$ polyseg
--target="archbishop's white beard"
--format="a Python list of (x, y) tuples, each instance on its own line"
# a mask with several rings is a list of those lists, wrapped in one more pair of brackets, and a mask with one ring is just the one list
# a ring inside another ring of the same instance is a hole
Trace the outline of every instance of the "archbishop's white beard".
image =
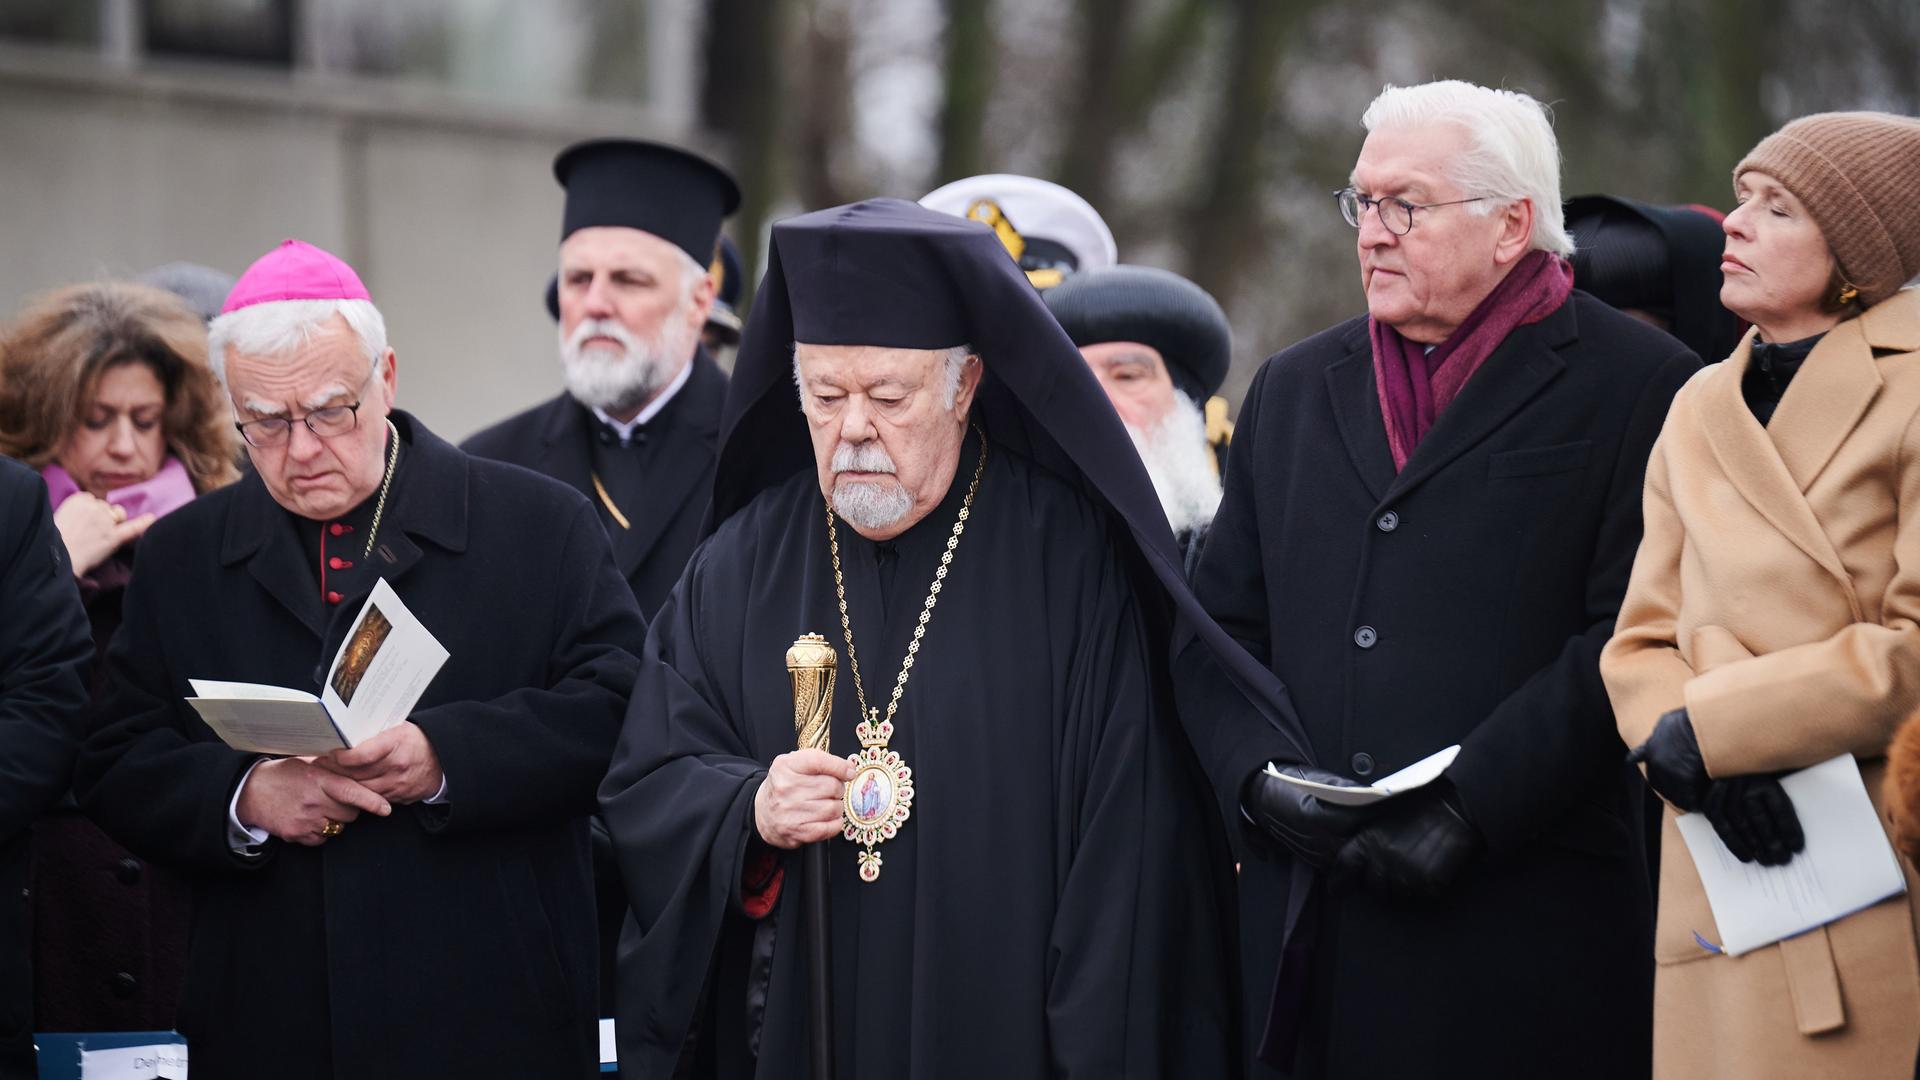
[(1213, 464), (1211, 447), (1207, 444), (1205, 418), (1199, 406), (1183, 393), (1176, 392), (1174, 409), (1145, 431), (1130, 424), (1128, 428), (1175, 534), (1184, 534), (1209, 524), (1222, 498), (1222, 487)]
[[(635, 408), (647, 402), (678, 373), (678, 366), (692, 354), (697, 328), (688, 328), (676, 313), (669, 315), (654, 334), (640, 338), (614, 319), (583, 319), (570, 335), (561, 330), (559, 348), (567, 392), (581, 404), (616, 413)], [(618, 351), (601, 345), (585, 349), (585, 343), (592, 337), (608, 337), (620, 343)]]
[(913, 496), (895, 479), (880, 481), (856, 481), (840, 479), (838, 473), (851, 472), (895, 474), (896, 468), (888, 453), (876, 442), (855, 445), (843, 442), (838, 445), (830, 462), (830, 470), (836, 474), (831, 502), (836, 513), (858, 530), (874, 531), (887, 528), (897, 523), (912, 510)]

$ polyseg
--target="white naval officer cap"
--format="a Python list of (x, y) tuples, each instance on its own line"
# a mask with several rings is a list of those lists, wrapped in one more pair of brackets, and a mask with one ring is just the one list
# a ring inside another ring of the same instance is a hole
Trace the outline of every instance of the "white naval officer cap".
[(1117, 246), (1111, 231), (1096, 210), (1082, 197), (1057, 183), (1018, 174), (983, 174), (957, 180), (933, 190), (918, 201), (927, 209), (984, 222), (994, 229), (1036, 287), (1047, 288), (1073, 273), (1112, 266), (1117, 262)]

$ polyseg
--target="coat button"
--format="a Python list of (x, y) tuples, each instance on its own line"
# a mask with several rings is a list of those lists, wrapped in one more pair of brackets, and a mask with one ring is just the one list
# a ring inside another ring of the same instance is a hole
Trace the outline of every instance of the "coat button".
[(343, 570), (352, 567), (352, 563), (337, 556), (330, 558), (328, 562), (329, 567), (334, 570)]
[(332, 536), (338, 537), (342, 535), (347, 531), (347, 527), (341, 523), (335, 522), (330, 525), (328, 530)]
[(1398, 527), (1399, 519), (1396, 511), (1387, 511), (1376, 520), (1376, 527), (1383, 532), (1392, 532)]
[(1360, 752), (1353, 755), (1350, 762), (1352, 770), (1356, 776), (1365, 777), (1371, 775), (1375, 767), (1375, 762), (1371, 755), (1365, 752)]
[(141, 871), (141, 864), (137, 859), (130, 857), (119, 859), (114, 868), (115, 877), (123, 884), (132, 885), (138, 881)]
[(137, 981), (134, 975), (129, 972), (122, 971), (113, 976), (111, 981), (112, 991), (116, 997), (123, 999), (133, 996), (137, 988)]
[(336, 605), (342, 602), (344, 598), (342, 594), (336, 591), (329, 591), (326, 596), (327, 603)]
[(1364, 649), (1368, 649), (1374, 646), (1378, 638), (1377, 631), (1369, 625), (1363, 625), (1354, 632), (1353, 639), (1356, 645)]

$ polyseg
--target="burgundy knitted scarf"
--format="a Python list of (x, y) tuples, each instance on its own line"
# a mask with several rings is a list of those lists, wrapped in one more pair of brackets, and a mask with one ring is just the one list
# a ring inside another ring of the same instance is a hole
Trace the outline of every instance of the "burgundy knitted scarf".
[(1369, 319), (1376, 387), (1396, 473), (1404, 468), (1415, 448), (1478, 368), (1516, 328), (1539, 322), (1561, 307), (1572, 291), (1572, 268), (1568, 260), (1538, 249), (1527, 254), (1445, 341), (1429, 350), (1404, 338), (1392, 327)]

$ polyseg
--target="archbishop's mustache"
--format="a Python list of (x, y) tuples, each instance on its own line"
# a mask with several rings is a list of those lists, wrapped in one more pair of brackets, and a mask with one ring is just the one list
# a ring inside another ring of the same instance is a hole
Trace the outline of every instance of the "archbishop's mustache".
[(877, 441), (858, 444), (841, 442), (836, 449), (830, 463), (832, 471), (895, 474), (896, 468), (891, 458)]

